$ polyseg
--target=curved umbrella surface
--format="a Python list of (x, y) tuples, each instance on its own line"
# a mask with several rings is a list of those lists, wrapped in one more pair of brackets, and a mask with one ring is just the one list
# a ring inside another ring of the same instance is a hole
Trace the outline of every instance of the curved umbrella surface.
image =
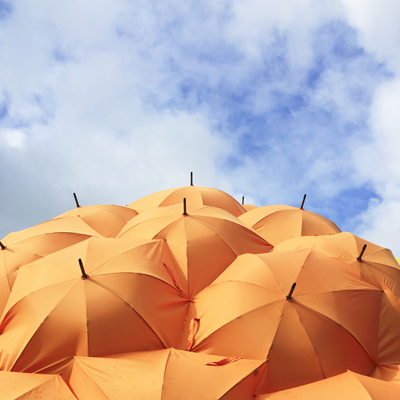
[(12, 372), (0, 371), (0, 392), (2, 400), (16, 400), (20, 399), (29, 400), (35, 400), (39, 399), (46, 400), (77, 400), (63, 380), (60, 375), (32, 374), (27, 374), (16, 372)]
[(249, 399), (253, 399), (258, 379), (262, 372), (265, 362), (261, 360), (247, 360), (243, 359), (218, 365), (224, 359), (218, 356), (199, 354), (171, 349), (141, 352), (108, 358), (75, 357), (74, 364), (70, 380), (70, 385), (80, 400), (126, 400), (143, 398), (150, 400), (163, 399), (167, 400), (188, 399), (194, 400), (211, 399)]
[(245, 208), (236, 200), (231, 196), (221, 190), (205, 187), (195, 186), (191, 186), (169, 189), (157, 192), (144, 197), (128, 205), (127, 207), (143, 211), (158, 207), (163, 207), (177, 204), (181, 204), (184, 197), (189, 202), (194, 204), (222, 208), (237, 217), (246, 212)]
[(256, 396), (257, 400), (286, 400), (290, 399), (303, 400), (318, 400), (322, 399), (329, 400), (395, 400), (400, 398), (400, 385), (386, 382), (349, 371), (330, 378), (306, 385), (274, 393)]
[[(0, 369), (5, 370), (54, 373), (67, 368), (73, 355), (98, 356), (132, 351), (160, 349), (176, 345), (180, 337), (189, 302), (185, 293), (178, 286), (178, 280), (173, 277), (174, 266), (164, 241), (128, 241), (117, 239), (93, 238), (20, 268), (19, 273), (0, 324)], [(83, 271), (78, 262), (78, 257), (82, 259)]]
[(271, 245), (227, 211), (214, 207), (200, 206), (188, 203), (185, 216), (182, 204), (149, 210), (140, 214), (128, 223), (119, 236), (120, 238), (165, 239), (181, 271), (181, 277), (187, 281), (187, 292), (191, 298), (217, 278), (239, 254), (248, 253), (259, 253), (268, 252), (272, 249)]
[(359, 271), (363, 279), (372, 283), (383, 291), (379, 335), (379, 353), (378, 357), (379, 363), (390, 364), (400, 362), (400, 342), (397, 337), (400, 325), (400, 267), (390, 250), (367, 241), (348, 232), (343, 232), (336, 235), (297, 238), (289, 240), (278, 245), (274, 249), (275, 253), (292, 249), (308, 248), (315, 247), (343, 260), (352, 269)]
[(378, 334), (382, 291), (361, 279), (358, 271), (351, 269), (342, 261), (316, 249), (308, 249), (289, 252), (253, 255), (247, 254), (239, 256), (223, 274), (194, 298), (190, 305), (187, 322), (180, 347), (197, 352), (227, 356), (236, 355), (252, 359), (267, 359), (267, 371), (261, 385), (261, 393), (276, 391), (322, 379), (351, 369), (364, 374), (369, 374), (375, 369), (378, 349)]
[(139, 213), (131, 208), (114, 205), (92, 205), (88, 206), (77, 207), (56, 217), (55, 219), (59, 219), (71, 217), (80, 217), (83, 221), (100, 235), (107, 238), (115, 238), (128, 221), (135, 217)]
[(260, 207), (249, 211), (239, 217), (242, 222), (251, 227), (261, 236), (274, 245), (294, 237), (304, 236), (325, 235), (335, 234), (341, 232), (339, 228), (333, 222), (322, 216), (300, 208), (283, 205), (273, 205)]

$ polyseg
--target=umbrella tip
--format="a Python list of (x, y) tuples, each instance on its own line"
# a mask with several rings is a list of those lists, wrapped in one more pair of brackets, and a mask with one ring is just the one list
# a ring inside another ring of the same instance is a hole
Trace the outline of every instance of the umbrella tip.
[(296, 282), (295, 281), (292, 285), (292, 286), (289, 293), (286, 297), (287, 300), (290, 301), (292, 300), (292, 295), (294, 290), (296, 286)]
[(301, 205), (301, 207), (299, 208), (303, 209), (306, 197), (306, 194), (304, 194), (303, 199)]
[(82, 273), (82, 277), (83, 279), (87, 279), (88, 277), (88, 276), (85, 271), (82, 260), (79, 258), (78, 260), (80, 268)]
[(187, 214), (186, 205), (186, 198), (183, 198), (183, 215), (185, 216), (189, 215)]
[(77, 197), (75, 193), (73, 193), (74, 198), (76, 203), (76, 207), (80, 207)]
[(190, 186), (193, 186), (193, 172), (191, 172), (190, 175)]
[(1, 250), (5, 250), (6, 248), (6, 247), (0, 240), (0, 244)]
[(367, 245), (368, 244), (364, 244), (364, 245), (358, 257), (357, 256), (357, 261), (360, 262), (362, 262), (362, 257), (366, 249)]
[(244, 196), (242, 196), (242, 205), (244, 205)]

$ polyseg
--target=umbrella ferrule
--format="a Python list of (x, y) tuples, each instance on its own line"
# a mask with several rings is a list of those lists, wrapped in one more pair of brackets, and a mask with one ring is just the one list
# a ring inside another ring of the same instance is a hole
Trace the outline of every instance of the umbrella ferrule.
[(294, 282), (291, 288), (289, 293), (286, 297), (287, 300), (290, 301), (292, 300), (292, 295), (294, 290), (296, 286), (296, 282)]
[(357, 261), (360, 262), (362, 262), (362, 257), (366, 249), (367, 245), (368, 244), (364, 244), (364, 245), (358, 257), (357, 256)]
[(85, 271), (82, 260), (79, 258), (78, 260), (82, 275), (83, 280), (84, 279), (87, 279), (88, 277), (88, 276)]
[(74, 198), (76, 203), (76, 207), (80, 207), (77, 197), (75, 193), (73, 193)]
[(190, 177), (190, 186), (193, 186), (193, 172), (191, 172)]
[(186, 205), (186, 198), (184, 198), (183, 201), (183, 215), (185, 216), (189, 215), (187, 214)]
[(306, 194), (304, 194), (300, 209), (301, 209), (303, 210), (304, 208), (303, 209), (305, 201), (306, 197)]

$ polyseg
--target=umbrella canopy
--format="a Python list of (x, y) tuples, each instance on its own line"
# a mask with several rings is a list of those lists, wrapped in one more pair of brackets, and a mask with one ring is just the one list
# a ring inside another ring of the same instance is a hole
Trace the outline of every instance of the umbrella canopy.
[(292, 239), (278, 245), (274, 248), (274, 252), (286, 251), (290, 249), (310, 248), (315, 247), (343, 260), (352, 269), (359, 271), (363, 279), (367, 280), (383, 291), (379, 335), (379, 348), (378, 357), (379, 363), (386, 364), (398, 363), (400, 360), (400, 342), (398, 339), (398, 326), (400, 326), (400, 267), (396, 261), (391, 251), (367, 241), (348, 232), (344, 232), (336, 235), (313, 237), (307, 237)]
[(259, 235), (274, 245), (291, 238), (302, 236), (327, 235), (334, 234), (341, 232), (339, 228), (331, 221), (324, 217), (301, 208), (283, 205), (275, 205), (273, 206), (263, 206), (249, 211), (239, 217), (242, 222), (248, 226), (252, 227)]
[(76, 208), (62, 214), (55, 218), (56, 220), (64, 218), (79, 217), (89, 226), (97, 232), (101, 237), (115, 238), (128, 221), (134, 217), (139, 213), (131, 208), (114, 205), (92, 205), (90, 206), (76, 207)]
[(327, 400), (396, 400), (400, 398), (400, 385), (386, 382), (349, 371), (338, 375), (321, 381), (298, 387), (274, 393), (261, 395), (257, 396), (256, 399), (282, 400), (294, 399), (299, 400), (318, 400), (322, 399)]
[(120, 239), (93, 238), (21, 267), (0, 324), (0, 369), (5, 370), (57, 373), (66, 368), (74, 355), (97, 356), (133, 351), (159, 349), (176, 345), (180, 337), (189, 302), (188, 298), (179, 287), (179, 278), (174, 276), (174, 265), (164, 241), (127, 241)]
[(266, 393), (316, 381), (345, 371), (349, 368), (360, 373), (369, 374), (375, 369), (378, 347), (378, 332), (382, 291), (361, 279), (359, 272), (350, 268), (341, 260), (316, 249), (307, 249), (288, 252), (253, 255), (247, 254), (239, 256), (224, 273), (192, 300), (187, 319), (190, 323), (185, 326), (181, 347), (192, 351), (229, 356), (237, 355), (252, 359), (267, 359), (267, 373), (261, 382), (260, 393)]
[(262, 371), (265, 361), (259, 360), (225, 360), (218, 356), (198, 354), (171, 349), (157, 351), (139, 352), (113, 358), (99, 358), (75, 357), (73, 369), (69, 383), (73, 390), (80, 400), (94, 399), (99, 400), (126, 400), (143, 398), (148, 400), (155, 399), (173, 400), (184, 399), (198, 400), (205, 399), (254, 399), (253, 394)]
[(144, 197), (128, 205), (127, 207), (142, 211), (148, 210), (153, 208), (169, 206), (182, 203), (183, 198), (186, 198), (188, 202), (199, 205), (209, 206), (221, 208), (229, 212), (237, 217), (246, 212), (242, 205), (232, 197), (226, 193), (220, 190), (211, 188), (195, 186), (191, 186), (169, 189), (157, 192)]
[(2, 314), (15, 280), (19, 267), (34, 261), (47, 255), (75, 244), (94, 236), (99, 236), (99, 234), (87, 226), (80, 224), (78, 219), (75, 233), (72, 226), (68, 223), (61, 227), (59, 222), (55, 223), (50, 221), (22, 231), (12, 233), (8, 235), (1, 241), (0, 256), (0, 315)]
[(181, 271), (181, 275), (187, 282), (187, 292), (191, 297), (215, 280), (230, 264), (239, 254), (269, 252), (273, 247), (253, 231), (240, 222), (236, 217), (224, 210), (214, 207), (199, 206), (188, 203), (185, 209), (182, 204), (149, 210), (140, 214), (128, 223), (119, 236), (120, 238), (165, 239)]
[(77, 400), (63, 380), (60, 375), (32, 374), (0, 371), (0, 383), (1, 399), (4, 400), (18, 400), (16, 399), (33, 400), (39, 399), (46, 400)]

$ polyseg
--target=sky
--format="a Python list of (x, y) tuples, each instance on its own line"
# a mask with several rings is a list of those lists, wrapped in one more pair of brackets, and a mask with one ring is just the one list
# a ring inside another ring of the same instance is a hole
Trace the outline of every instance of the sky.
[(14, 0), (0, 2), (0, 238), (52, 218), (75, 207), (74, 192), (82, 205), (99, 204), (125, 205), (156, 191), (189, 185), (192, 171), (195, 185), (222, 189), (240, 201), (258, 206), (277, 204), (299, 206), (306, 193), (305, 208), (331, 219), (343, 231), (348, 231), (393, 251), (395, 257), (400, 257), (400, 118), (400, 2), (393, 0), (281, 0), (239, 0), (87, 1)]

